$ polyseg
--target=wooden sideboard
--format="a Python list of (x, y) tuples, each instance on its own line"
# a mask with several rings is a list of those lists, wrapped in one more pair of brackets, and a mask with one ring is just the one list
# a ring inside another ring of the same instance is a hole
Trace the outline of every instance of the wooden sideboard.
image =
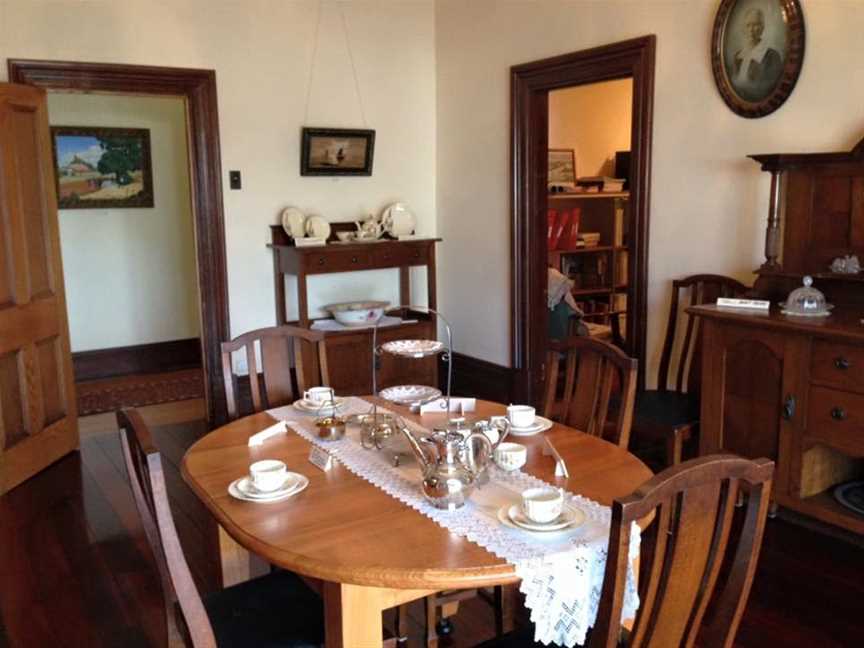
[[(425, 265), (427, 277), (427, 305), (436, 309), (436, 283), (435, 244), (442, 239), (383, 240), (372, 243), (336, 244), (335, 232), (354, 225), (334, 223), (334, 234), (326, 246), (296, 247), (281, 226), (271, 226), (271, 243), (267, 245), (273, 250), (276, 321), (278, 325), (291, 323), (306, 327), (313, 326), (308, 311), (308, 276), (392, 268), (399, 270), (400, 305), (411, 305), (410, 268)], [(325, 332), (326, 362), (331, 385), (340, 394), (371, 393), (372, 330), (365, 329)], [(399, 384), (418, 384), (438, 386), (437, 358), (432, 357), (421, 360), (407, 360), (382, 355), (378, 375), (378, 388)], [(390, 313), (416, 322), (378, 328), (379, 342), (400, 339), (437, 339), (437, 326), (434, 314), (405, 310)], [(298, 322), (289, 322), (286, 316), (285, 275), (293, 275), (297, 278)], [(356, 295), (357, 300), (364, 300), (366, 295)]]
[(864, 517), (838, 505), (830, 491), (836, 484), (856, 478), (864, 479), (864, 324), (864, 308), (849, 307), (824, 319), (809, 319), (784, 316), (777, 311), (765, 315), (736, 312), (710, 305), (687, 309), (700, 317), (703, 349), (700, 437), (700, 454), (728, 451), (748, 457), (766, 456), (776, 460), (775, 499), (780, 505), (863, 534)]
[[(700, 435), (700, 453), (712, 453), (723, 449), (750, 457), (767, 456), (776, 459), (775, 497), (778, 504), (864, 535), (864, 516), (835, 502), (832, 491), (835, 484), (864, 478), (864, 273), (832, 273), (832, 259), (853, 254), (864, 260), (864, 139), (850, 153), (774, 154), (749, 156), (771, 174), (771, 192), (765, 242), (765, 263), (758, 269), (752, 295), (772, 302), (771, 314), (754, 314), (708, 306), (688, 309), (700, 317), (703, 354)], [(778, 306), (807, 274), (835, 308), (828, 317), (812, 318), (781, 315)]]

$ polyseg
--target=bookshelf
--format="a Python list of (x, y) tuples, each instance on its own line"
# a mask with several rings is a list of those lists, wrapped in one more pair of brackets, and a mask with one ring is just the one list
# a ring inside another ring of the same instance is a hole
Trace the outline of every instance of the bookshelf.
[[(566, 236), (562, 236), (555, 249), (547, 251), (549, 264), (574, 281), (572, 293), (577, 303), (586, 314), (610, 312), (624, 313), (628, 310), (629, 272), (628, 223), (629, 192), (595, 192), (572, 194), (549, 194), (548, 199), (548, 209), (559, 213), (579, 211), (579, 233), (594, 232), (599, 234), (598, 245), (571, 248)], [(595, 317), (592, 322), (609, 323)], [(626, 324), (621, 321), (621, 331), (626, 330)]]

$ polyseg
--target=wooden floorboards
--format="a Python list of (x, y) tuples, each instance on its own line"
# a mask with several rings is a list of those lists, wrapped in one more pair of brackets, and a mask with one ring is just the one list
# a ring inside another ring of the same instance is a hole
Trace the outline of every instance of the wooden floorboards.
[[(0, 648), (161, 646), (163, 627), (159, 585), (128, 487), (117, 437), (109, 418), (86, 422), (80, 453), (71, 454), (0, 499)], [(781, 646), (785, 648), (821, 648), (861, 646), (864, 635), (864, 547), (845, 538), (832, 537), (782, 518), (768, 521), (763, 550), (752, 594), (735, 645), (741, 648)], [(207, 592), (218, 586), (212, 520), (182, 481), (177, 467), (184, 451), (204, 429), (201, 422), (171, 423), (172, 416), (151, 412), (155, 440), (164, 457), (172, 508), (187, 558), (200, 589)], [(492, 636), (492, 610), (479, 599), (464, 603), (455, 621), (456, 635), (442, 645), (469, 646)], [(422, 605), (418, 602), (411, 607), (411, 648), (422, 645)], [(197, 410), (176, 406), (179, 418)]]

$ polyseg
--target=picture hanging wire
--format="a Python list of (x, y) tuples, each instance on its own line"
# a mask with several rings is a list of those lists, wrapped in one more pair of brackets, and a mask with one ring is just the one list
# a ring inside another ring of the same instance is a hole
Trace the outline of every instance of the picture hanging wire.
[[(355, 62), (348, 32), (347, 20), (342, 2), (337, 3), (339, 11), (343, 35), (354, 81), (355, 90), (363, 127), (368, 128)], [(309, 125), (309, 111), (318, 47), (320, 26), (322, 17), (322, 0), (317, 2), (316, 24), (313, 39), (312, 53), (308, 78), (304, 117), (304, 123)]]

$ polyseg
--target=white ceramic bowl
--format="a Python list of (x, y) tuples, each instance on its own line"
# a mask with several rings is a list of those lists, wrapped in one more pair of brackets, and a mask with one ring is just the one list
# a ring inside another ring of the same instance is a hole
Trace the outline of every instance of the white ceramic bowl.
[(261, 492), (268, 492), (273, 491), (279, 488), (284, 484), (287, 477), (287, 467), (285, 463), (279, 460), (270, 460), (257, 461), (250, 465), (250, 479), (255, 489)]
[(350, 231), (337, 231), (336, 235), (339, 241), (345, 242), (352, 241), (356, 238), (356, 232)]
[(494, 452), (494, 459), (496, 464), (501, 468), (505, 470), (516, 470), (524, 466), (527, 460), (527, 448), (522, 444), (507, 442), (502, 442), (496, 448)]
[(324, 306), (324, 309), (330, 311), (338, 322), (347, 326), (363, 326), (377, 323), (383, 315), (385, 309), (389, 304), (389, 302), (383, 301), (358, 301), (356, 302), (351, 302), (332, 304)]
[(523, 512), (529, 520), (541, 524), (548, 523), (559, 517), (563, 509), (564, 500), (562, 492), (557, 489), (546, 487), (525, 489), (522, 494), (522, 504)]

